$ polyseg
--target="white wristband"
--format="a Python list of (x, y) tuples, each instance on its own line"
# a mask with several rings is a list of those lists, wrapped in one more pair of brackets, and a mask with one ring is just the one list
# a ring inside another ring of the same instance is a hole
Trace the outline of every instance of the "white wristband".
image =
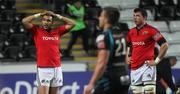
[(156, 65), (161, 61), (159, 57), (158, 56), (155, 60), (155, 63)]
[(41, 13), (37, 13), (39, 14), (34, 14), (34, 17), (37, 18), (41, 16)]
[(57, 14), (56, 15), (57, 17), (61, 19), (63, 18), (61, 15)]

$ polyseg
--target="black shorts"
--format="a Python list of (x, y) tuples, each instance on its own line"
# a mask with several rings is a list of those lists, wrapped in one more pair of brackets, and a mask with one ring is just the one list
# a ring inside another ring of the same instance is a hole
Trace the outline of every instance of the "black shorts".
[(122, 85), (119, 78), (112, 78), (106, 77), (102, 77), (96, 84), (95, 89), (93, 94), (128, 94), (128, 91), (129, 85)]

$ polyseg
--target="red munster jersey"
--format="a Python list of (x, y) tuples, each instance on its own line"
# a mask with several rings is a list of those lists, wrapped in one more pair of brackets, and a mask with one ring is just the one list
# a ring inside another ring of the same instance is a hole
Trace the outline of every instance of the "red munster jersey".
[(65, 26), (60, 26), (54, 29), (53, 29), (49, 32), (48, 32), (44, 29), (34, 25), (33, 26), (29, 31), (33, 33), (33, 37), (35, 44), (36, 48), (37, 62), (37, 66), (40, 67), (57, 67), (61, 66), (60, 59), (60, 54), (59, 50), (60, 42), (60, 36), (61, 36), (66, 33), (66, 31)]
[(127, 37), (127, 41), (128, 45), (130, 42), (132, 46), (132, 51), (131, 58), (133, 63), (131, 65), (131, 69), (133, 70), (137, 69), (143, 65), (146, 60), (150, 60), (154, 59), (154, 51), (155, 43), (161, 39), (162, 38), (164, 38), (157, 29), (147, 24), (145, 24), (142, 28), (138, 30), (136, 27), (131, 29), (128, 33)]

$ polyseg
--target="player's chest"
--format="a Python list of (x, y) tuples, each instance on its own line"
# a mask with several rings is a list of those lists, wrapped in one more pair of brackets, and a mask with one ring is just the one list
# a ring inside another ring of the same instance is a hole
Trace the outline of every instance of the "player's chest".
[(58, 32), (53, 32), (41, 31), (43, 32), (38, 32), (36, 35), (36, 37), (37, 41), (46, 42), (50, 42), (48, 41), (55, 42), (59, 42), (60, 36)]
[(144, 30), (146, 31), (136, 31), (132, 32), (131, 37), (132, 41), (144, 41), (144, 42), (148, 41), (152, 39), (151, 36), (150, 31)]

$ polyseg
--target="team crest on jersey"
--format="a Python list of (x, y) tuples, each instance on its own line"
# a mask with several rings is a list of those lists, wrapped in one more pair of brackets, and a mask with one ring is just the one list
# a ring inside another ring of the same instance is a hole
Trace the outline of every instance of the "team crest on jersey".
[(141, 34), (143, 35), (147, 35), (148, 33), (148, 31), (145, 31)]

